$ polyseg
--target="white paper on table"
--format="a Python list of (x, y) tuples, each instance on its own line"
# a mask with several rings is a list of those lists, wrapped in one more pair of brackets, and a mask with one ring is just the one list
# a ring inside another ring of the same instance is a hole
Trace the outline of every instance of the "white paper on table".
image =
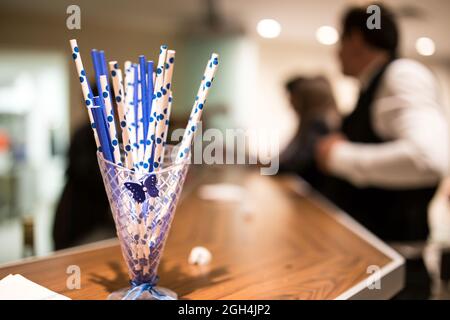
[(0, 300), (71, 300), (67, 297), (52, 291), (44, 287), (33, 282), (18, 274), (13, 275), (11, 274), (0, 280)]
[(201, 199), (205, 200), (218, 201), (222, 201), (237, 202), (242, 201), (245, 195), (245, 189), (238, 185), (223, 183), (215, 184), (204, 185), (200, 187), (198, 192)]

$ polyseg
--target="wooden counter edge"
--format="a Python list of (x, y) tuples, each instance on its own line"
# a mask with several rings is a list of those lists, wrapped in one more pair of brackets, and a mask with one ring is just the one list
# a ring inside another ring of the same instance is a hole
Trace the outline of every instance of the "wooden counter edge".
[[(304, 195), (305, 186), (309, 188), (308, 199), (320, 208), (322, 208), (324, 212), (332, 217), (339, 223), (374, 247), (392, 260), (391, 262), (380, 268), (379, 272), (372, 273), (369, 277), (350, 288), (335, 298), (335, 300), (354, 300), (377, 299), (390, 299), (404, 287), (405, 267), (405, 259), (401, 255), (354, 219), (348, 214), (340, 209), (314, 189), (302, 179), (298, 177), (291, 176), (293, 184), (290, 185), (293, 191), (300, 195)], [(378, 280), (381, 285), (381, 289), (371, 288), (368, 286)]]

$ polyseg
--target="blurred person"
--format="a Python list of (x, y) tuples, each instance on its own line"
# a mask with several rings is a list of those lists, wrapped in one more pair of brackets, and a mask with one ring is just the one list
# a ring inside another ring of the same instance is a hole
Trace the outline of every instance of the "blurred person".
[(323, 76), (309, 78), (303, 77), (297, 77), (286, 83), (285, 87), (289, 95), (289, 99), (293, 110), (301, 121), (300, 125), (291, 141), (280, 155), (280, 167), (279, 172), (284, 173), (288, 172), (298, 174), (316, 189), (320, 191), (323, 180), (323, 175), (318, 169), (314, 160), (314, 147), (318, 139), (330, 133), (335, 131), (339, 128), (340, 118), (337, 109), (331, 86), (328, 80)]
[[(114, 223), (110, 211), (107, 197), (98, 165), (96, 155), (97, 148), (90, 123), (86, 120), (86, 124), (76, 130), (71, 140), (68, 155), (68, 167), (66, 173), (66, 182), (61, 197), (57, 206), (56, 211), (53, 229), (53, 236), (55, 251), (69, 247), (86, 243), (114, 237), (115, 233)], [(95, 95), (96, 86), (92, 86)]]
[[(434, 194), (441, 179), (449, 172), (449, 143), (448, 130), (443, 108), (439, 101), (438, 85), (432, 73), (424, 66), (416, 61), (398, 58), (399, 33), (395, 19), (389, 10), (379, 4), (381, 16), (381, 29), (368, 29), (366, 23), (369, 16), (364, 8), (352, 8), (344, 15), (342, 24), (343, 30), (339, 55), (343, 73), (358, 79), (360, 83), (360, 95), (354, 111), (343, 120), (341, 133), (330, 135), (320, 140), (316, 147), (316, 159), (321, 170), (339, 178), (329, 182), (325, 195), (385, 241), (425, 241), (428, 235), (427, 207)], [(429, 293), (429, 280), (421, 258), (407, 261), (406, 288), (399, 298), (427, 298)]]

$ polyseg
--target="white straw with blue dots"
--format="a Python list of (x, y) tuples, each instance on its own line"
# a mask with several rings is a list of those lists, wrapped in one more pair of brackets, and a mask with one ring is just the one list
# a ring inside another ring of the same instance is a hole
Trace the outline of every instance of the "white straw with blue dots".
[(156, 116), (155, 135), (154, 139), (155, 143), (155, 148), (153, 157), (154, 163), (154, 169), (158, 168), (159, 164), (162, 164), (164, 160), (164, 146), (166, 130), (168, 126), (169, 120), (168, 107), (174, 67), (175, 59), (175, 50), (168, 50), (164, 64), (164, 71), (163, 82), (161, 87), (158, 93), (162, 94), (160, 98), (156, 97)]
[[(159, 122), (163, 116), (163, 108), (162, 108), (164, 76), (165, 65), (167, 53), (167, 46), (163, 44), (160, 48), (160, 52), (157, 66), (155, 79), (152, 112), (151, 117), (151, 121), (149, 127), (147, 138), (150, 142), (150, 146), (146, 149), (156, 150), (158, 142), (156, 135), (156, 130)], [(147, 151), (144, 156), (144, 161), (146, 161), (150, 166), (149, 170), (152, 171), (158, 168), (160, 164), (158, 158), (155, 157), (156, 151), (151, 157)], [(152, 158), (152, 162), (150, 158)]]
[(95, 129), (95, 124), (93, 116), (91, 109), (94, 106), (92, 93), (90, 91), (86, 74), (82, 61), (81, 56), (77, 42), (74, 38), (70, 42), (72, 50), (72, 57), (75, 63), (80, 82), (84, 100), (86, 105), (88, 109), (88, 113), (90, 122), (94, 135), (95, 142), (98, 150), (100, 150), (101, 146), (99, 140), (98, 135)]
[(125, 157), (125, 163), (128, 169), (132, 169), (134, 164), (133, 159), (133, 154), (131, 150), (131, 142), (129, 136), (129, 130), (128, 123), (126, 120), (126, 108), (124, 102), (124, 93), (122, 71), (118, 67), (117, 61), (111, 61), (109, 63), (113, 85), (113, 86), (119, 119), (119, 122), (122, 133), (123, 148)]
[(135, 113), (134, 108), (134, 74), (133, 68), (131, 66), (131, 62), (127, 61), (125, 64), (125, 84), (126, 88), (125, 95), (125, 99), (126, 117), (128, 130), (131, 149), (133, 156), (133, 168), (137, 170), (139, 161), (138, 156), (138, 149), (136, 132), (137, 130)]
[(215, 73), (217, 69), (219, 61), (218, 60), (219, 56), (215, 53), (213, 53), (210, 60), (208, 62), (195, 100), (187, 126), (184, 133), (177, 155), (176, 162), (181, 162), (188, 156), (193, 138), (196, 130), (201, 120), (201, 117), (204, 105), (206, 103), (206, 99), (213, 82)]

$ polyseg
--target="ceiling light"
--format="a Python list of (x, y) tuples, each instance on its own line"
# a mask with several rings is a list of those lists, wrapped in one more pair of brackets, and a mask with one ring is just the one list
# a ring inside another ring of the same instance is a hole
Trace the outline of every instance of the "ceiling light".
[(281, 26), (276, 20), (272, 19), (263, 19), (258, 22), (257, 27), (257, 31), (260, 36), (264, 38), (274, 38), (278, 37), (281, 31)]
[(316, 38), (319, 43), (326, 45), (332, 45), (336, 43), (338, 41), (339, 37), (338, 33), (336, 29), (330, 26), (322, 26), (316, 30)]
[(416, 49), (419, 54), (425, 56), (430, 56), (434, 54), (435, 52), (435, 45), (434, 41), (430, 38), (426, 37), (421, 37), (416, 40)]

